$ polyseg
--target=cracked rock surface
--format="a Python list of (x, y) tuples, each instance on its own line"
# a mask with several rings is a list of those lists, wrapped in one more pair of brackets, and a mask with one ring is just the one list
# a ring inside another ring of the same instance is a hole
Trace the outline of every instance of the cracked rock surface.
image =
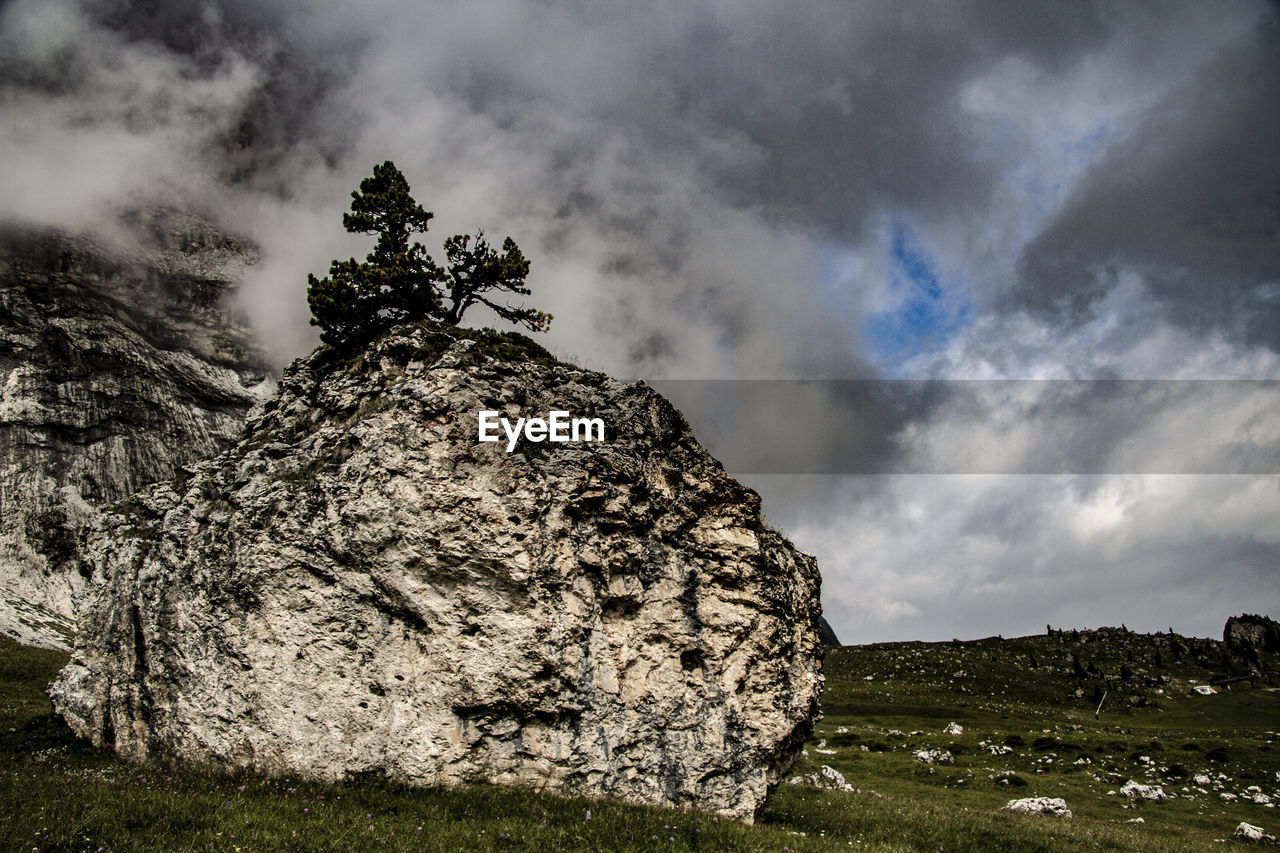
[(274, 380), (230, 298), (255, 251), (194, 216), (170, 209), (131, 214), (129, 247), (103, 244), (81, 235), (7, 225), (0, 233), (0, 633), (27, 644), (67, 649), (74, 620), (73, 597), (86, 583), (73, 566), (76, 539), (99, 505), (116, 501), (157, 480), (173, 478), (183, 466), (224, 450), (240, 435), (248, 409), (274, 391)]
[[(323, 349), (286, 369), (278, 395), (252, 416), (242, 442), (197, 468), (186, 482), (160, 485), (138, 495), (126, 512), (104, 516), (77, 557), (95, 583), (83, 603), (73, 659), (50, 689), (56, 708), (78, 733), (131, 759), (177, 759), (333, 780), (370, 772), (417, 784), (486, 781), (702, 809), (751, 820), (796, 759), (816, 719), (822, 684), (819, 585), (816, 562), (761, 522), (758, 496), (729, 477), (692, 436), (682, 416), (652, 389), (555, 362), (525, 337), (423, 326), (401, 329), (352, 360)], [(477, 412), (494, 409), (510, 419), (547, 415), (553, 409), (605, 421), (603, 443), (478, 443)]]

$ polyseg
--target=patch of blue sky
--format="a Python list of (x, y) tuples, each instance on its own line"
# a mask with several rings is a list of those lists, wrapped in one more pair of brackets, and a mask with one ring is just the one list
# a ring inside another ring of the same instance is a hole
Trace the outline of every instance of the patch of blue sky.
[(1057, 205), (1061, 200), (1063, 189), (1062, 181), (1057, 178), (1051, 178), (1026, 166), (1013, 172), (1012, 179), (1026, 201), (1024, 227), (1030, 230), (1038, 226)]
[(1084, 172), (1112, 134), (1112, 124), (1104, 122), (1084, 134), (1064, 139), (1058, 143), (1058, 159), (1051, 163), (1027, 163), (1011, 172), (1010, 179), (1025, 201), (1023, 226), (1029, 235), (1039, 229), (1046, 218), (1056, 211)]
[(1111, 134), (1113, 129), (1109, 122), (1103, 122), (1088, 132), (1074, 138), (1066, 140), (1061, 144), (1061, 149), (1064, 160), (1068, 168), (1082, 167), (1088, 163)]
[(831, 246), (822, 250), (818, 256), (818, 287), (825, 300), (831, 307), (844, 309), (856, 304), (857, 281), (863, 273), (862, 261), (856, 251), (840, 247)]
[(862, 323), (862, 332), (874, 358), (886, 372), (892, 373), (905, 362), (917, 356), (945, 349), (954, 337), (971, 322), (971, 304), (966, 291), (958, 282), (943, 281), (935, 260), (905, 224), (898, 224), (893, 231), (889, 248), (890, 260), (891, 292), (899, 298), (893, 309), (869, 315)]

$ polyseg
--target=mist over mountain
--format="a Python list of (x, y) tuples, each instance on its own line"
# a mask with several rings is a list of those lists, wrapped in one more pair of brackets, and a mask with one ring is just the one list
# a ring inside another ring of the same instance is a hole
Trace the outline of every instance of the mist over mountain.
[(110, 248), (82, 235), (9, 225), (0, 234), (0, 365), (5, 377), (0, 402), (0, 632), (26, 643), (67, 649), (76, 624), (73, 597), (91, 582), (71, 564), (79, 536), (94, 516), (94, 507), (117, 502), (155, 481), (173, 479), (186, 466), (220, 450), (241, 433), (247, 411), (275, 390), (275, 376), (232, 296), (244, 270), (257, 259), (255, 247), (181, 211), (162, 209), (131, 213), (122, 223), (130, 236), (129, 247)]

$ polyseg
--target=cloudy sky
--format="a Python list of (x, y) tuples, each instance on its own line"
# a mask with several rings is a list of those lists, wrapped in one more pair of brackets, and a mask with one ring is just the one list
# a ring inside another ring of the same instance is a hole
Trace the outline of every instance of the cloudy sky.
[(478, 227), (515, 238), (532, 262), (533, 303), (557, 317), (545, 342), (557, 354), (622, 377), (662, 380), (705, 442), (764, 497), (767, 518), (820, 560), (828, 618), (844, 642), (964, 638), (1107, 625), (1215, 636), (1232, 613), (1280, 613), (1280, 49), (1280, 4), (1261, 2), (697, 2), (242, 0), (110, 2), (0, 0), (0, 218), (32, 224), (104, 230), (122, 206), (161, 203), (190, 207), (261, 244), (264, 257), (243, 287), (243, 300), (280, 364), (316, 345), (305, 302), (306, 274), (369, 247), (340, 228), (350, 192), (378, 161), (394, 159), (435, 219), (425, 244)]

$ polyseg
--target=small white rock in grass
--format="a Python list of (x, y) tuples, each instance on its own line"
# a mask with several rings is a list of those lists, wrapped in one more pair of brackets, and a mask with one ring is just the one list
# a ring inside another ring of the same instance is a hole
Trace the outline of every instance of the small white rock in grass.
[(1202, 786), (1211, 784), (1212, 780), (1207, 776), (1203, 774), (1198, 774), (1194, 776), (1193, 780), (1196, 785)]
[(1168, 797), (1159, 785), (1144, 785), (1130, 779), (1121, 788), (1119, 792), (1133, 801), (1165, 801)]
[(1237, 796), (1233, 793), (1228, 792), (1224, 792), (1219, 795), (1221, 799), (1227, 802), (1232, 802), (1236, 800)]
[(955, 736), (962, 735), (964, 731), (963, 727), (954, 722), (950, 722), (943, 731), (944, 734)]
[(955, 761), (954, 757), (950, 751), (938, 749), (924, 749), (913, 752), (913, 756), (920, 762), (930, 765), (953, 765)]
[(1233, 834), (1234, 838), (1247, 841), (1262, 843), (1275, 843), (1277, 839), (1273, 836), (1265, 832), (1263, 828), (1249, 824), (1246, 822), (1241, 822), (1237, 827)]
[(835, 732), (837, 735), (850, 733), (848, 727), (841, 726), (837, 728)]
[(821, 755), (836, 755), (838, 750), (830, 749), (815, 749), (815, 753), (816, 752)]
[(1136, 818), (1132, 819), (1124, 821), (1129, 824), (1145, 824), (1145, 819), (1141, 817)]
[(1257, 793), (1253, 795), (1252, 800), (1255, 804), (1268, 805), (1272, 803), (1272, 798), (1264, 793)]
[(848, 783), (840, 772), (829, 766), (823, 764), (818, 772), (793, 777), (788, 780), (788, 784), (810, 786), (853, 793), (858, 793), (857, 789)]
[(1068, 808), (1063, 798), (1037, 797), (1012, 800), (1001, 810), (1033, 815), (1044, 815), (1068, 818), (1074, 816)]

